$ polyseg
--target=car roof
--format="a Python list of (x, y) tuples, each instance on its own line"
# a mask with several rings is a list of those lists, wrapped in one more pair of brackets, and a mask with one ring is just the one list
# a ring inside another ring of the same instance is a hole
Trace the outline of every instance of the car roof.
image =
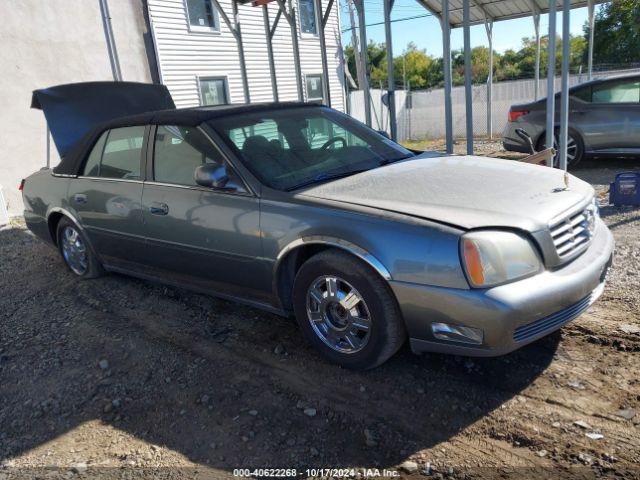
[(304, 108), (319, 108), (324, 106), (319, 103), (291, 102), (272, 102), (268, 103), (242, 104), (233, 104), (217, 106), (171, 109), (152, 111), (129, 116), (120, 117), (98, 124), (86, 135), (65, 155), (61, 157), (61, 162), (53, 170), (54, 174), (77, 176), (83, 164), (83, 159), (102, 133), (109, 129), (133, 126), (154, 125), (166, 125), (197, 126), (205, 122), (215, 119), (233, 115), (260, 112), (266, 112), (278, 110)]
[(128, 126), (142, 125), (177, 124), (185, 126), (196, 126), (213, 119), (240, 114), (298, 108), (321, 107), (321, 103), (289, 102), (266, 102), (264, 103), (242, 104), (230, 104), (215, 106), (206, 106), (161, 110), (117, 118), (104, 123), (98, 126), (98, 130)]
[(601, 78), (596, 78), (578, 84), (571, 88), (573, 89), (583, 87), (589, 85), (591, 85), (622, 80), (636, 79), (640, 80), (640, 74), (633, 72), (635, 73), (625, 74)]

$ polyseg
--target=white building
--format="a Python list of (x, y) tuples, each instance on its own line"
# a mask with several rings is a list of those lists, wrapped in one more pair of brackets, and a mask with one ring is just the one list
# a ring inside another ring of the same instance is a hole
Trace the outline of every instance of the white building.
[[(178, 107), (209, 104), (245, 102), (237, 42), (213, 0), (148, 0), (148, 7), (155, 44), (161, 81), (167, 85)], [(237, 6), (244, 51), (251, 102), (274, 101), (273, 95), (263, 9), (250, 3)], [(322, 12), (316, 12), (315, 0), (291, 0), (296, 14), (296, 30), (299, 46), (304, 100), (322, 100), (323, 85), (321, 52), (319, 37), (320, 22), (329, 5), (329, 0), (322, 0)], [(272, 41), (279, 101), (298, 100), (291, 29), (284, 16), (280, 16)], [(339, 4), (336, 0), (331, 5), (325, 28), (331, 107), (343, 110), (344, 94), (340, 44)], [(267, 4), (269, 25), (273, 26), (280, 7), (275, 0)], [(219, 0), (219, 5), (233, 23), (232, 0)]]
[[(20, 215), (23, 209), (21, 195), (17, 188), (21, 179), (47, 164), (47, 130), (43, 112), (30, 108), (32, 90), (55, 85), (76, 82), (113, 80), (99, 0), (31, 0), (9, 1), (0, 1), (0, 64), (2, 68), (0, 79), (0, 101), (2, 108), (0, 119), (0, 186), (10, 215)], [(109, 4), (113, 31), (119, 50), (119, 61), (123, 77), (129, 81), (151, 82), (158, 78), (154, 50), (146, 13), (139, 0), (110, 0)], [(51, 166), (56, 165), (59, 161), (55, 147), (51, 141)]]
[[(101, 0), (21, 0), (0, 2), (2, 58), (3, 75), (0, 79), (0, 99), (4, 109), (0, 119), (0, 198), (11, 215), (20, 215), (23, 207), (18, 187), (19, 181), (47, 164), (47, 133), (43, 112), (30, 109), (32, 90), (55, 85), (86, 81), (113, 80), (101, 7)], [(144, 82), (161, 81), (168, 86), (178, 107), (225, 103), (244, 103), (244, 94), (237, 43), (221, 12), (215, 8), (216, 0), (108, 0), (113, 34), (123, 80)], [(262, 7), (255, 7), (250, 4), (237, 4), (251, 102), (274, 101)], [(297, 15), (296, 29), (299, 46), (303, 95), (306, 100), (322, 100), (322, 63), (318, 31), (321, 15), (315, 8), (315, 0), (291, 0)], [(281, 16), (273, 35), (274, 64), (280, 102), (298, 99), (291, 31), (285, 17)], [(326, 22), (325, 31), (331, 103), (334, 108), (343, 110), (344, 102), (341, 63), (339, 12), (338, 0), (334, 0)], [(232, 22), (234, 18), (231, 0), (219, 0), (219, 6)], [(279, 8), (274, 0), (267, 8), (272, 28)], [(55, 166), (59, 161), (54, 145), (51, 141), (50, 165)], [(326, 11), (330, 0), (322, 0), (322, 9)]]

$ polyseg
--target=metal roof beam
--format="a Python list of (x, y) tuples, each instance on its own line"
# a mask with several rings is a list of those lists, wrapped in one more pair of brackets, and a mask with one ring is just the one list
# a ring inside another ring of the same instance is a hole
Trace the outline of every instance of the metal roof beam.
[[(416, 0), (417, 3), (424, 8), (435, 17), (442, 23), (443, 20), (442, 3), (440, 3), (441, 8), (441, 12), (438, 12), (432, 8), (432, 7), (423, 0)], [(455, 26), (450, 20), (449, 24), (451, 28), (455, 28)], [(449, 10), (450, 12), (453, 10)]]
[[(518, 9), (517, 11), (504, 15), (497, 15), (492, 18), (495, 22), (499, 21), (510, 20), (518, 18), (529, 17), (533, 15), (531, 5), (528, 1), (526, 4), (529, 7), (525, 9)], [(518, 6), (522, 3), (517, 0), (490, 0), (483, 4), (483, 8), (489, 5), (507, 5)], [(571, 9), (582, 8), (588, 6), (588, 0), (578, 0), (571, 4)], [(538, 6), (540, 15), (548, 13), (549, 9), (540, 3), (540, 0), (535, 1)], [(457, 8), (452, 8), (449, 12), (461, 15), (462, 13), (462, 7)], [(470, 23), (472, 26), (482, 24), (484, 20), (472, 20)], [(458, 28), (462, 27), (462, 22), (457, 23), (452, 23), (452, 28)], [(611, 0), (593, 0), (594, 4), (601, 4)], [(439, 6), (443, 0), (435, 0)]]
[(479, 9), (483, 14), (485, 18), (485, 20), (493, 20), (493, 16), (489, 14), (484, 5), (480, 3), (480, 0), (475, 0), (474, 3), (475, 7)]

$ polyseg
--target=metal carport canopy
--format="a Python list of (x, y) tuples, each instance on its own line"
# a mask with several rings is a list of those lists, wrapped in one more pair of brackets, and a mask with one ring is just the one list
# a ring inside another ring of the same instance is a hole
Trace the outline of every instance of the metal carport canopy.
[[(474, 25), (483, 24), (487, 20), (499, 21), (532, 16), (533, 10), (541, 14), (548, 13), (549, 9), (549, 0), (472, 0), (470, 7), (470, 25)], [(449, 23), (452, 28), (463, 27), (463, 0), (449, 0)], [(442, 15), (442, 0), (418, 0), (423, 6), (439, 17)], [(587, 7), (589, 2), (586, 0), (571, 0), (571, 9)], [(594, 4), (605, 3), (610, 0), (594, 0)]]
[[(554, 87), (556, 52), (556, 26), (557, 6), (560, 1), (563, 15), (562, 36), (566, 41), (570, 36), (570, 10), (587, 6), (589, 19), (588, 64), (588, 79), (592, 78), (595, 5), (608, 2), (606, 0), (422, 0), (416, 1), (441, 21), (443, 41), (443, 61), (446, 144), (446, 153), (453, 153), (453, 121), (451, 99), (452, 81), (450, 37), (452, 28), (462, 27), (464, 32), (464, 72), (467, 154), (474, 154), (473, 128), (470, 25), (484, 24), (489, 42), (490, 58), (490, 70), (487, 82), (487, 114), (489, 137), (492, 135), (491, 95), (493, 80), (493, 22), (532, 16), (534, 23), (536, 43), (535, 99), (538, 100), (540, 77), (541, 40), (540, 35), (540, 15), (549, 12), (549, 42), (547, 72), (547, 100), (546, 145), (553, 145), (556, 128)], [(559, 139), (559, 167), (566, 170), (569, 102), (568, 87), (570, 42), (564, 41), (562, 46), (560, 134)], [(383, 0), (384, 6), (388, 70), (388, 98), (391, 105), (394, 101), (394, 75), (390, 19), (395, 0)], [(391, 137), (396, 140), (396, 128), (395, 107), (389, 110)], [(359, 13), (364, 16), (364, 0), (353, 0), (356, 5), (360, 4)], [(364, 82), (365, 106), (369, 104), (368, 85)], [(361, 24), (361, 43), (366, 46), (366, 35)], [(367, 65), (367, 60), (361, 51), (360, 65)], [(552, 166), (552, 159), (548, 158), (547, 166)], [(367, 124), (371, 126), (371, 119), (367, 116)]]

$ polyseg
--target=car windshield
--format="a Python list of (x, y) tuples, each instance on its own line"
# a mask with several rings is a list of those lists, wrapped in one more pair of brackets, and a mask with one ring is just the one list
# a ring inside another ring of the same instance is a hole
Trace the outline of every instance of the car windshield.
[(210, 124), (236, 152), (250, 171), (269, 187), (281, 190), (291, 190), (372, 169), (396, 161), (414, 156), (412, 152), (339, 112), (322, 107), (278, 109), (268, 112), (258, 112), (251, 114), (234, 115), (214, 120)]

